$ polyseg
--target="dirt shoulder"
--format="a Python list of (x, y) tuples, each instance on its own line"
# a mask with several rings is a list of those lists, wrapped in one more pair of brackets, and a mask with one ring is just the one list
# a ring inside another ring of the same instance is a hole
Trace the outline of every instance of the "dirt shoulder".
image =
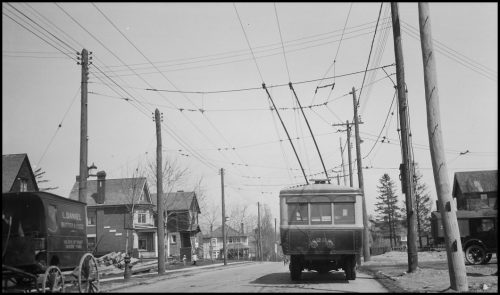
[[(434, 292), (455, 292), (449, 288), (450, 284), (447, 260), (445, 251), (418, 252), (418, 267), (416, 271), (412, 273), (405, 273), (408, 269), (408, 257), (406, 252), (398, 252), (392, 251), (384, 254), (371, 257), (371, 261), (362, 263), (359, 270), (372, 274), (391, 292), (416, 292), (421, 293)], [(498, 288), (497, 263), (497, 259), (494, 253), (493, 257), (489, 263), (485, 265), (466, 265), (467, 279), (469, 287), (469, 292), (475, 292), (498, 293)]]

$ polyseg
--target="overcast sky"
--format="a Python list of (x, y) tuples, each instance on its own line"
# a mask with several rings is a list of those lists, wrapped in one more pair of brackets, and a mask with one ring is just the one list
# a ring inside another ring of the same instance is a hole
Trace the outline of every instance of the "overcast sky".
[[(285, 124), (309, 179), (325, 177), (319, 155), (287, 82), (291, 83), (304, 109), (330, 177), (341, 173), (340, 140), (345, 147), (346, 133), (331, 125), (353, 120), (352, 87), (360, 99), (360, 131), (364, 181), (368, 213), (373, 213), (378, 181), (387, 172), (395, 182), (402, 203), (398, 166), (402, 162), (394, 84), (396, 79), (390, 3), (368, 3), (188, 3), (2, 3), (2, 154), (27, 153), (33, 167), (42, 167), (51, 186), (60, 187), (55, 193), (67, 197), (79, 171), (81, 67), (77, 63), (77, 53), (84, 48), (92, 52), (88, 91), (88, 161), (107, 173), (107, 179), (130, 177), (135, 167), (154, 160), (156, 149), (155, 126), (151, 115), (157, 107), (163, 114), (162, 140), (164, 155), (190, 170), (189, 183), (182, 189), (188, 192), (201, 177), (211, 204), (219, 204), (221, 194), (219, 169), (224, 167), (226, 207), (247, 203), (255, 215), (258, 202), (268, 204), (279, 219), (279, 189), (306, 183), (276, 111), (270, 110), (270, 101), (262, 85), (264, 81)], [(454, 172), (498, 169), (498, 3), (429, 3), (437, 69), (442, 129), (451, 187)], [(417, 3), (400, 3), (399, 8), (414, 158), (434, 200), (436, 195), (429, 148)], [(356, 166), (353, 162), (354, 186), (358, 184)], [(355, 155), (354, 135), (351, 140), (353, 160)], [(149, 183), (151, 190), (156, 191), (156, 184)], [(346, 148), (343, 161), (348, 161)]]

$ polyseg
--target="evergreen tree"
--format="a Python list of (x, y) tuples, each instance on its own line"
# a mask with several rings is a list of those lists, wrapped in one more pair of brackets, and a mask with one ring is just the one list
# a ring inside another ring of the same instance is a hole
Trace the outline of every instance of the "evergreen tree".
[[(414, 193), (415, 197), (415, 208), (417, 219), (417, 232), (419, 240), (419, 246), (423, 248), (422, 240), (422, 236), (426, 236), (430, 231), (430, 216), (431, 212), (432, 202), (427, 186), (422, 180), (422, 174), (418, 170), (418, 165), (419, 164), (415, 163), (414, 183), (415, 187)], [(402, 214), (405, 219), (407, 215), (406, 212), (406, 206), (402, 206)]]
[(401, 210), (398, 205), (398, 201), (395, 188), (395, 183), (390, 178), (389, 174), (384, 174), (379, 180), (380, 184), (377, 188), (379, 193), (380, 193), (377, 197), (378, 202), (374, 205), (376, 206), (375, 210), (377, 214), (377, 221), (383, 224), (383, 229), (389, 230), (390, 242), (391, 248), (397, 245), (397, 240), (396, 233), (399, 229), (399, 224), (401, 216)]

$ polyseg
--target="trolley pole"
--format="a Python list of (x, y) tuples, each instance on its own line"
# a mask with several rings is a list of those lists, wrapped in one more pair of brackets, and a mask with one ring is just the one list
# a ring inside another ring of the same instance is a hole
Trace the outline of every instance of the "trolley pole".
[(356, 91), (354, 87), (352, 88), (354, 111), (354, 121), (355, 129), (356, 147), (358, 175), (358, 184), (363, 196), (362, 201), (363, 227), (364, 225), (363, 234), (363, 253), (364, 261), (366, 262), (371, 260), (369, 244), (369, 236), (368, 221), (366, 207), (366, 196), (364, 192), (364, 186), (362, 168), (362, 161), (360, 147), (360, 141), (358, 121), (358, 102), (356, 98)]
[(410, 120), (408, 116), (408, 106), (405, 87), (406, 88), (404, 72), (404, 62), (402, 50), (402, 41), (400, 29), (398, 6), (397, 2), (391, 2), (392, 23), (394, 40), (394, 46), (396, 63), (397, 89), (399, 106), (401, 137), (403, 160), (401, 167), (401, 172), (402, 190), (405, 195), (406, 201), (407, 225), (408, 273), (414, 272), (417, 268), (418, 264), (417, 233), (417, 213), (414, 209), (415, 205), (414, 184), (414, 177), (413, 158), (410, 147), (410, 133), (409, 126)]
[(161, 121), (159, 109), (155, 109), (156, 136), (157, 138), (157, 187), (157, 198), (158, 226), (157, 230), (158, 242), (157, 240), (158, 248), (158, 274), (163, 274), (165, 271), (165, 255), (164, 251), (165, 249), (164, 245), (165, 243), (164, 239), (165, 235), (164, 228), (164, 217), (163, 213), (165, 208), (163, 208), (163, 186), (162, 182), (163, 178), (162, 169), (162, 152), (161, 129)]
[(223, 250), (224, 264), (226, 267), (227, 263), (227, 248), (226, 237), (225, 224), (226, 220), (225, 211), (224, 189), (224, 169), (222, 168), (220, 169), (221, 181), (221, 187), (222, 207), (222, 222), (223, 242)]
[(418, 3), (420, 36), (424, 71), (424, 78), (426, 102), (427, 120), (427, 125), (431, 157), (434, 177), (438, 200), (438, 204), (444, 230), (445, 243), (447, 254), (448, 265), (451, 289), (461, 292), (468, 291), (468, 285), (462, 247), (456, 213), (456, 206), (451, 194), (448, 176), (448, 171), (443, 146), (444, 146), (441, 128), (439, 105), (439, 100), (436, 71), (435, 53), (433, 47), (431, 29), (431, 22), (428, 3)]
[(81, 53), (81, 112), (80, 147), (79, 188), (79, 201), (82, 202), (87, 203), (86, 197), (86, 193), (88, 173), (87, 159), (88, 155), (87, 115), (87, 99), (88, 91), (87, 87), (88, 83), (88, 51), (84, 48)]

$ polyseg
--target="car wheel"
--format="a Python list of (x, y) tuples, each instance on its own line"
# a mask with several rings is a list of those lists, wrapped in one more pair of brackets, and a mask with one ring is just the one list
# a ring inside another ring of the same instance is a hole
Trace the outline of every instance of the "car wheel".
[(465, 258), (467, 262), (473, 265), (480, 264), (486, 259), (486, 254), (484, 248), (478, 245), (471, 245), (466, 248), (465, 254)]

